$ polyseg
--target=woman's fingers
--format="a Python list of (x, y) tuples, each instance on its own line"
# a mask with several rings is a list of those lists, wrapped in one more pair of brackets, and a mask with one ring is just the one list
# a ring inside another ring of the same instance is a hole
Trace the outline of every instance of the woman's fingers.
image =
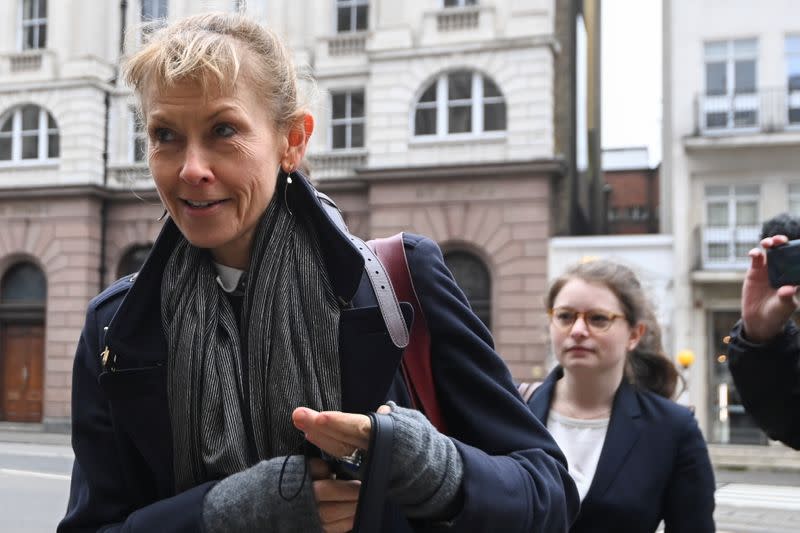
[(789, 239), (784, 235), (775, 235), (770, 237), (767, 237), (761, 240), (760, 245), (765, 248), (769, 248), (787, 243)]
[(326, 533), (343, 533), (349, 531), (353, 528), (361, 482), (357, 481), (333, 480), (319, 480), (313, 482), (313, 491), (323, 529)]
[(306, 408), (296, 408), (292, 415), (294, 425), (303, 432), (308, 440), (329, 454), (338, 457), (351, 454), (356, 448), (367, 449), (371, 430), (371, 422), (367, 416), (333, 411), (319, 412)]

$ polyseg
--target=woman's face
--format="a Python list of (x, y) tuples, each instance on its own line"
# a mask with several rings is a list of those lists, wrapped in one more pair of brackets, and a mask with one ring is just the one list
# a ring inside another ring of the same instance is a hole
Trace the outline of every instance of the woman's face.
[[(204, 91), (199, 83), (185, 82), (160, 92), (153, 90), (143, 94), (143, 104), (150, 144), (150, 168), (161, 200), (185, 237), (195, 246), (209, 249), (217, 262), (241, 269), (247, 268), (255, 227), (274, 194), (279, 165), (288, 163), (292, 167), (299, 162), (297, 146), (289, 147), (288, 135), (277, 131), (267, 106), (246, 81), (240, 81), (230, 94), (211, 89)], [(299, 157), (306, 147), (303, 139)]]
[[(590, 327), (584, 315), (578, 315), (571, 327), (560, 327), (556, 316), (550, 320), (550, 335), (554, 353), (560, 365), (567, 371), (581, 372), (586, 371), (594, 372), (623, 371), (627, 352), (635, 347), (641, 337), (641, 329), (632, 327), (622, 317), (612, 318), (608, 330), (600, 331), (601, 327)], [(608, 316), (624, 314), (617, 296), (603, 284), (589, 283), (581, 279), (573, 278), (564, 285), (554, 300), (553, 308), (570, 316), (570, 311), (584, 312), (597, 311), (594, 315), (590, 314), (589, 322), (602, 323), (602, 312)]]

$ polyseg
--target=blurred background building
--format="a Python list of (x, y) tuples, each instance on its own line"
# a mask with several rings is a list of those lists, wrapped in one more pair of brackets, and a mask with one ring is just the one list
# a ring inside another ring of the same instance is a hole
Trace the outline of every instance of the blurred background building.
[(661, 231), (674, 236), (674, 347), (691, 349), (698, 355), (691, 371), (691, 400), (709, 442), (722, 444), (765, 445), (768, 440), (744, 412), (727, 368), (725, 337), (740, 315), (741, 284), (749, 262), (747, 252), (758, 244), (761, 222), (782, 211), (800, 212), (800, 12), (790, 0), (766, 0), (761, 2), (716, 0), (665, 0), (663, 6), (663, 156), (660, 185)]
[(336, 198), (353, 232), (367, 238), (408, 230), (426, 234), (440, 242), (447, 261), (478, 314), (494, 334), (499, 350), (517, 379), (531, 379), (543, 374), (546, 350), (543, 293), (547, 279), (548, 238), (555, 234), (585, 234), (605, 229), (606, 220), (600, 156), (599, 0), (297, 0), (291, 1), (243, 0), (6, 0), (0, 3), (0, 228), (0, 420), (42, 422), (48, 427), (68, 427), (72, 360), (89, 299), (112, 281), (138, 270), (160, 228), (161, 208), (146, 168), (146, 135), (135, 113), (131, 92), (119, 81), (119, 59), (142, 42), (141, 22), (153, 19), (174, 19), (205, 10), (243, 11), (285, 36), (299, 63), (307, 66), (318, 82), (317, 125), (308, 156), (309, 172), (319, 188)]

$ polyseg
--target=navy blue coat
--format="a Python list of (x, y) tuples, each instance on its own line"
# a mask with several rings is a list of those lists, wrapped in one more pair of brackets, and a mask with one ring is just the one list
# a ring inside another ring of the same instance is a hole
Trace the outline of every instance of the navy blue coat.
[[(68, 510), (58, 531), (95, 531), (107, 528), (113, 531), (201, 531), (203, 498), (215, 482), (211, 480), (176, 495), (173, 478), (173, 455), (166, 387), (167, 344), (160, 325), (160, 275), (179, 232), (170, 220), (138, 276), (120, 280), (91, 301), (75, 358), (72, 405), (74, 464)], [(440, 530), (494, 532), (567, 531), (578, 510), (578, 495), (567, 471), (564, 457), (544, 426), (534, 418), (518, 395), (506, 366), (494, 351), (491, 336), (473, 312), (445, 266), (437, 244), (420, 236), (406, 235), (405, 246), (411, 272), (431, 332), (433, 373), (441, 408), (464, 465), (462, 511), (448, 524), (409, 523), (391, 503), (387, 504), (387, 531), (429, 531)], [(343, 411), (355, 412), (374, 410), (388, 398), (408, 407), (408, 396), (397, 365), (401, 354), (392, 344), (363, 271), (363, 259), (346, 236), (324, 212), (313, 188), (300, 179), (287, 198), (295, 216), (310, 217), (318, 233), (332, 287), (342, 300), (354, 304), (340, 313), (340, 352)], [(101, 352), (107, 347), (110, 353), (106, 367), (101, 362)]]
[[(614, 399), (609, 425), (595, 474), (576, 521), (570, 532), (575, 533), (653, 533), (661, 520), (665, 521), (666, 533), (706, 533), (715, 531), (713, 519), (715, 482), (706, 444), (692, 413), (686, 408), (653, 393), (636, 388), (623, 379)], [(555, 384), (564, 374), (559, 366), (546, 379), (529, 400), (530, 409), (546, 425)]]
[(794, 321), (789, 320), (781, 333), (767, 343), (759, 344), (750, 342), (745, 338), (741, 321), (737, 322), (731, 333), (728, 348), (729, 368), (744, 407), (757, 423), (772, 439), (779, 440), (795, 449), (800, 450), (800, 331)]

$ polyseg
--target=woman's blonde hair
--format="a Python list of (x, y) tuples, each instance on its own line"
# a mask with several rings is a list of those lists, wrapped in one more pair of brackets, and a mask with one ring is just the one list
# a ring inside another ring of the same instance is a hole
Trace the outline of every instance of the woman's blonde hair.
[(275, 33), (243, 15), (232, 13), (207, 13), (191, 16), (150, 32), (146, 45), (127, 60), (124, 66), (124, 79), (135, 91), (141, 104), (144, 91), (151, 88), (162, 91), (186, 80), (199, 83), (207, 92), (214, 83), (219, 91), (232, 90), (243, 75), (263, 97), (277, 129), (284, 131), (295, 125), (297, 121), (308, 110), (301, 98), (297, 72), (291, 56), (281, 40)]
[(546, 304), (548, 309), (552, 307), (558, 294), (570, 280), (577, 279), (590, 283), (605, 286), (617, 297), (628, 324), (633, 327), (640, 323), (645, 325), (645, 332), (634, 350), (628, 353), (625, 371), (628, 378), (631, 383), (665, 397), (670, 398), (674, 395), (679, 378), (678, 370), (664, 352), (661, 336), (661, 330), (652, 307), (635, 273), (626, 266), (607, 260), (593, 260), (577, 264), (569, 268), (552, 283), (546, 297)]

